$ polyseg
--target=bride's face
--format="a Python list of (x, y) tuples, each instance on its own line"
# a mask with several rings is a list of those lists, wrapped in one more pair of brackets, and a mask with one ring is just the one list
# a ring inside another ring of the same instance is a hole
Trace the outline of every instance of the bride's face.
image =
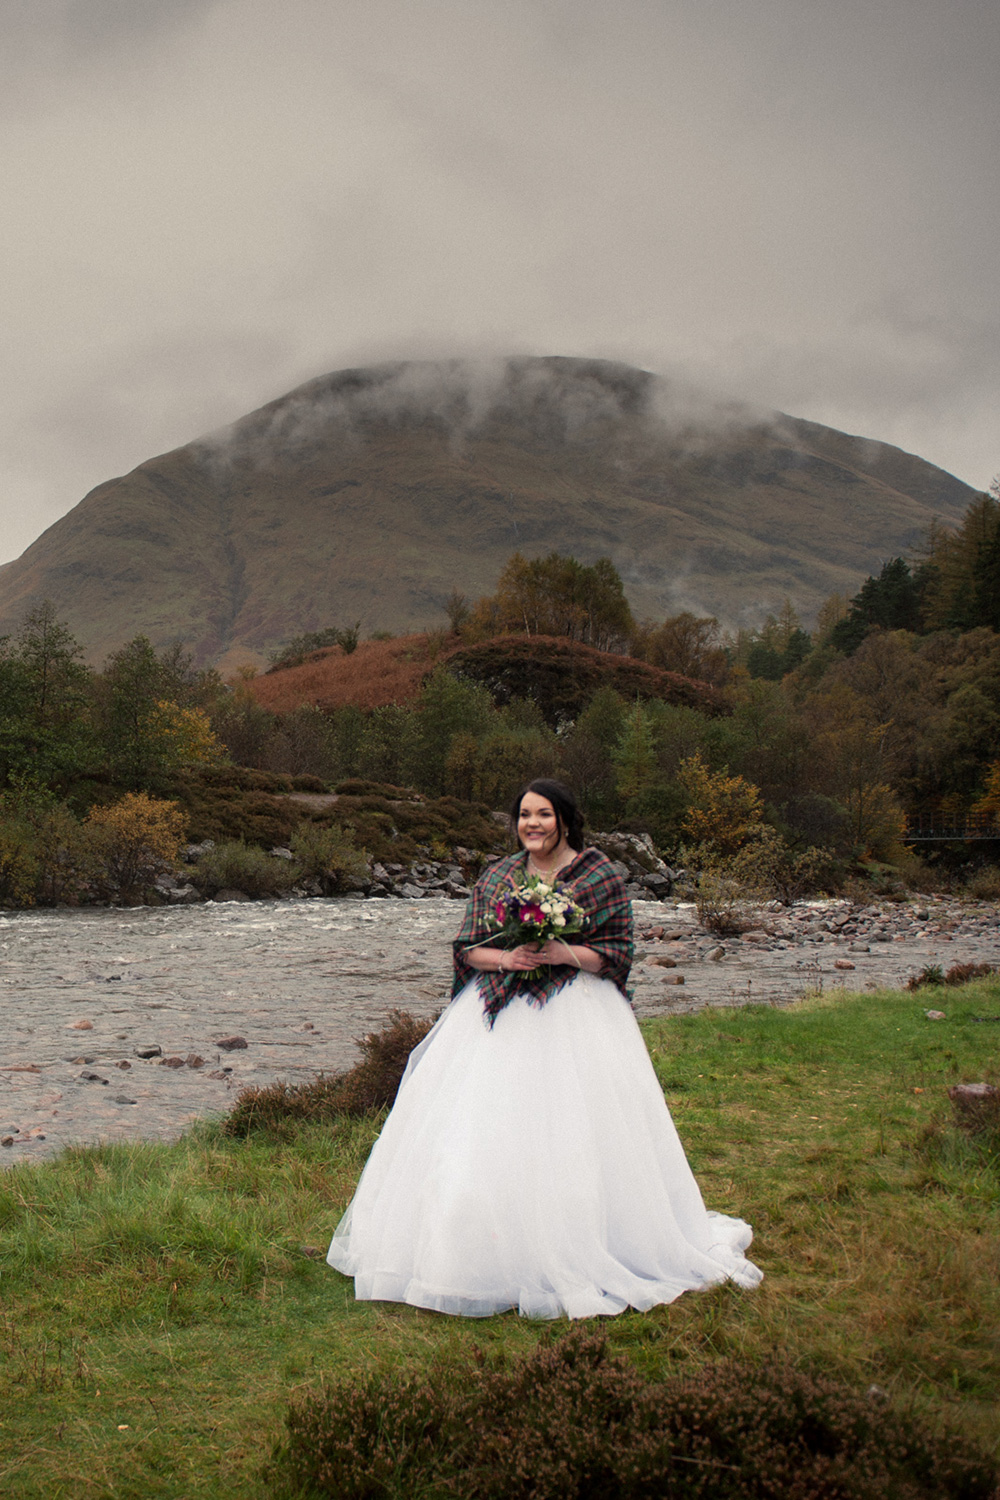
[(537, 857), (544, 857), (557, 849), (562, 840), (562, 830), (555, 810), (547, 799), (533, 792), (526, 792), (521, 801), (518, 819), (518, 836), (523, 848)]

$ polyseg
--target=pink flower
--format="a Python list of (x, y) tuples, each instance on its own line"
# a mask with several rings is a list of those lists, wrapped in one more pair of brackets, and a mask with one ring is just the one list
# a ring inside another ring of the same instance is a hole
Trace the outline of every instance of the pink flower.
[(519, 919), (522, 923), (535, 925), (540, 927), (544, 925), (545, 915), (540, 906), (534, 903), (526, 903), (519, 908)]

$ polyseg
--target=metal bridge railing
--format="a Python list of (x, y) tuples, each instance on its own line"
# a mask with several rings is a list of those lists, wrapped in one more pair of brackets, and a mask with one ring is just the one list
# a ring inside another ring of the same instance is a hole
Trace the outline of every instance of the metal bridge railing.
[(982, 839), (1000, 840), (1000, 817), (994, 813), (945, 814), (938, 812), (919, 812), (907, 816), (904, 840), (908, 842), (919, 841), (966, 841)]

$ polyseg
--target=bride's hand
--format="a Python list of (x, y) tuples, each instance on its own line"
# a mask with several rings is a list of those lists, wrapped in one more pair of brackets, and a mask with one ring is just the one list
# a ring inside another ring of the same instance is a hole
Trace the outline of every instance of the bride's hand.
[(503, 967), (510, 971), (529, 971), (538, 967), (543, 964), (550, 964), (556, 961), (553, 958), (545, 955), (545, 949), (551, 945), (547, 944), (536, 946), (529, 944), (524, 944), (512, 950), (508, 950), (503, 961)]
[(508, 962), (513, 969), (528, 970), (544, 965), (566, 965), (568, 958), (564, 944), (559, 940), (551, 939), (539, 945), (526, 944), (514, 950), (508, 956)]

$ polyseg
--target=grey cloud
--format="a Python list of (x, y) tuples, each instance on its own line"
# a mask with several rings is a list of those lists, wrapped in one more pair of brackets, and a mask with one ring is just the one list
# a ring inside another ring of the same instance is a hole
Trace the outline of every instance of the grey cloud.
[(285, 0), (45, 0), (0, 11), (0, 142), (8, 172), (6, 223), (1, 224), (0, 491), (13, 497), (2, 555), (11, 556), (94, 484), (155, 452), (220, 427), (314, 375), (367, 362), (454, 357), (481, 365), (511, 354), (603, 355), (667, 373), (680, 382), (894, 441), (983, 486), (1000, 466), (997, 438), (1000, 206), (995, 188), (1000, 122), (994, 99), (1000, 11), (993, 0), (843, 0), (823, 8), (792, 0), (572, 0), (425, 0)]

